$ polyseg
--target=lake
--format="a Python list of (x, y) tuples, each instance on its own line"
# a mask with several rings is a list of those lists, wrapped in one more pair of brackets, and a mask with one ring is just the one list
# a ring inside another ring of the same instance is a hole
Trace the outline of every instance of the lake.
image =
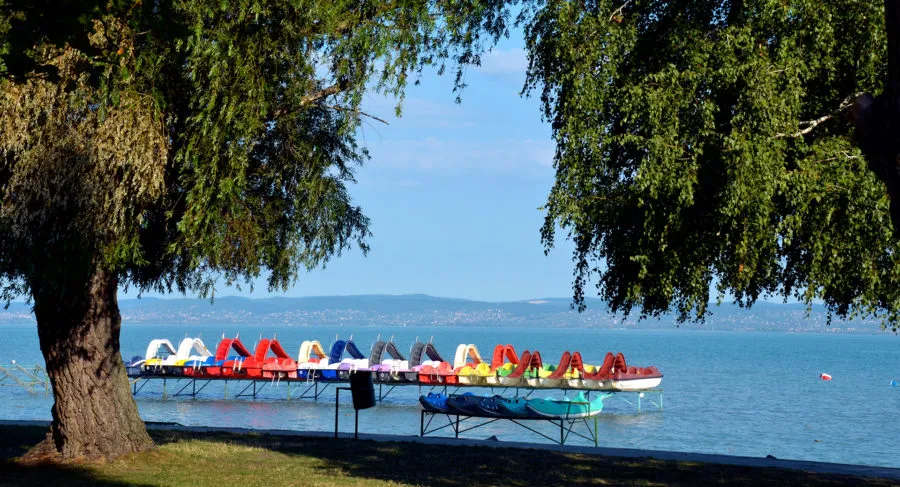
[[(302, 340), (319, 340), (327, 349), (336, 336), (353, 339), (365, 354), (380, 333), (383, 340), (392, 337), (405, 353), (416, 339), (431, 340), (448, 360), (460, 343), (474, 343), (488, 360), (495, 344), (510, 343), (519, 351), (538, 349), (548, 364), (558, 360), (563, 351), (581, 351), (586, 363), (600, 363), (607, 351), (623, 352), (629, 364), (644, 366), (655, 365), (663, 372), (664, 411), (648, 409), (639, 414), (619, 396), (608, 398), (598, 426), (601, 446), (698, 452), (763, 457), (770, 454), (779, 458), (900, 467), (900, 417), (900, 387), (891, 387), (891, 379), (900, 380), (900, 338), (889, 333), (869, 335), (716, 332), (685, 328), (666, 330), (634, 330), (411, 327), (394, 328), (342, 327), (167, 325), (124, 324), (121, 339), (123, 356), (142, 355), (151, 338), (166, 338), (176, 344), (187, 334), (201, 336), (212, 352), (223, 332), (232, 337), (236, 332), (249, 347), (261, 336), (275, 335), (294, 356)], [(135, 397), (142, 417), (148, 421), (172, 421), (180, 424), (302, 430), (333, 431), (335, 392), (331, 387), (317, 400), (295, 399), (300, 387), (292, 385), (292, 400), (287, 400), (287, 384), (266, 384), (257, 399), (222, 399), (221, 384), (211, 385), (197, 397), (162, 398), (161, 383), (150, 383)], [(378, 407), (360, 412), (360, 432), (416, 435), (419, 431), (418, 387), (395, 388)], [(32, 395), (17, 387), (0, 387), (0, 419), (50, 419), (52, 396)], [(4, 324), (0, 363), (42, 364), (35, 326)], [(515, 425), (502, 421), (462, 435), (469, 438), (484, 438), (494, 435), (506, 441), (547, 441)], [(342, 395), (341, 431), (353, 431), (353, 412), (349, 395)], [(562, 395), (561, 391), (536, 391), (537, 397)], [(829, 382), (818, 379), (823, 371), (834, 376)], [(233, 396), (236, 383), (229, 383), (229, 394)], [(558, 435), (558, 429), (548, 428), (549, 435)], [(584, 439), (571, 444), (589, 444)]]

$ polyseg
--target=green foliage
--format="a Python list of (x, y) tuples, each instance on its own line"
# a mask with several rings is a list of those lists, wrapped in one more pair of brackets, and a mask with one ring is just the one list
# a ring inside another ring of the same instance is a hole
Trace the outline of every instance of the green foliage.
[(748, 306), (763, 296), (793, 297), (807, 303), (819, 300), (840, 317), (857, 314), (879, 316), (894, 328), (900, 317), (900, 270), (884, 186), (866, 166), (844, 113), (856, 94), (881, 92), (887, 66), (883, 3), (877, 0), (723, 0), (691, 1), (611, 0), (581, 1), (551, 0), (528, 20), (525, 30), (530, 62), (525, 92), (538, 92), (557, 143), (556, 181), (548, 199), (543, 241), (549, 251), (559, 226), (575, 241), (575, 298), (582, 307), (585, 289), (595, 277), (600, 295), (616, 310), (653, 316), (674, 308), (682, 319), (704, 319), (713, 286), (720, 301), (727, 295)]
[(453, 66), (459, 88), (465, 66), (479, 61), (478, 55), (506, 31), (509, 14), (505, 2), (399, 0), (387, 2), (284, 0), (176, 0), (48, 1), (0, 0), (0, 109), (4, 137), (0, 137), (0, 275), (8, 285), (5, 296), (64, 279), (64, 273), (100, 262), (117, 272), (124, 283), (143, 289), (210, 292), (218, 276), (230, 284), (249, 281), (268, 268), (270, 289), (286, 288), (302, 270), (321, 265), (355, 243), (366, 252), (369, 220), (352, 201), (346, 188), (368, 153), (356, 142), (357, 130), (366, 115), (359, 110), (364, 93), (372, 91), (395, 96), (400, 104), (406, 86), (426, 65)]

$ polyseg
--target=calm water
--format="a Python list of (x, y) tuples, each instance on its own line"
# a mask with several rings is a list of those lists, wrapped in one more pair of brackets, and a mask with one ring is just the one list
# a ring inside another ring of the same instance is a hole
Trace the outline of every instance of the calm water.
[[(547, 362), (557, 360), (564, 350), (581, 351), (587, 363), (599, 363), (607, 351), (620, 351), (635, 365), (657, 365), (664, 374), (664, 411), (638, 413), (618, 397), (609, 398), (599, 421), (600, 444), (605, 446), (746, 455), (900, 467), (900, 418), (900, 387), (890, 387), (891, 379), (900, 380), (900, 338), (892, 335), (840, 335), (714, 332), (679, 329), (656, 331), (494, 329), (480, 328), (354, 328), (273, 326), (269, 327), (124, 325), (121, 349), (125, 357), (142, 354), (151, 338), (167, 338), (176, 344), (186, 333), (200, 334), (212, 349), (223, 331), (231, 335), (238, 331), (246, 344), (253, 344), (262, 332), (268, 337), (274, 332), (289, 352), (295, 354), (302, 340), (319, 339), (327, 348), (337, 334), (346, 339), (350, 334), (365, 353), (380, 332), (384, 339), (393, 335), (401, 350), (407, 350), (417, 336), (425, 341), (433, 336), (438, 350), (450, 361), (458, 343), (474, 343), (487, 357), (497, 343), (512, 343), (517, 350), (538, 349)], [(267, 385), (257, 399), (223, 399), (221, 384), (210, 385), (199, 397), (162, 398), (161, 384), (149, 384), (136, 397), (141, 416), (147, 421), (173, 421), (181, 424), (333, 431), (334, 389), (329, 389), (318, 399), (287, 399), (287, 385)], [(418, 388), (396, 388), (379, 407), (360, 412), (360, 431), (370, 433), (419, 434)], [(51, 399), (46, 396), (33, 396), (15, 387), (1, 387), (0, 392), (0, 419), (50, 419)], [(34, 326), (3, 326), (4, 338), (0, 353), (0, 364), (15, 359), (21, 364), (42, 363)], [(483, 438), (496, 434), (501, 440), (544, 441), (532, 433), (504, 421), (467, 433), (464, 437)], [(353, 419), (348, 396), (342, 399), (341, 431), (352, 431)], [(820, 372), (832, 373), (834, 380), (826, 383), (818, 379)], [(233, 396), (235, 384), (231, 382), (228, 393)], [(298, 386), (293, 386), (290, 394), (297, 396)], [(559, 390), (538, 395), (560, 395)]]

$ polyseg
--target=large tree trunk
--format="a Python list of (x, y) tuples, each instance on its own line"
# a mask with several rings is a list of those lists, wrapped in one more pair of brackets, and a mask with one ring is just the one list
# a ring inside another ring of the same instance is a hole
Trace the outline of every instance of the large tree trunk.
[(888, 76), (883, 94), (877, 97), (867, 94), (862, 95), (857, 98), (850, 113), (852, 119), (856, 126), (858, 142), (870, 168), (885, 184), (890, 200), (890, 212), (893, 225), (894, 235), (900, 237), (900, 0), (885, 0), (885, 19), (888, 42)]
[(49, 454), (63, 460), (112, 458), (122, 454), (145, 450), (153, 446), (133, 399), (121, 355), (119, 338), (121, 321), (116, 295), (118, 279), (113, 275), (97, 267), (80, 289), (77, 282), (68, 282), (63, 289), (55, 286), (33, 289), (34, 309), (37, 320), (40, 343), (54, 395), (53, 420), (48, 438), (28, 455), (34, 458), (45, 457)]

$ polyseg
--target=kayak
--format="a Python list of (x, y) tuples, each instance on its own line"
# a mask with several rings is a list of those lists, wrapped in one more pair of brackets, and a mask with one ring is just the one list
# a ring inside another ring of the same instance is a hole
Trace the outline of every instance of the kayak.
[(592, 400), (588, 400), (581, 391), (575, 398), (571, 399), (566, 397), (559, 399), (555, 399), (551, 398), (530, 400), (524, 406), (528, 412), (536, 416), (548, 418), (564, 418), (568, 419), (588, 417), (593, 416), (602, 412), (603, 406), (603, 400), (612, 394), (604, 394)]

